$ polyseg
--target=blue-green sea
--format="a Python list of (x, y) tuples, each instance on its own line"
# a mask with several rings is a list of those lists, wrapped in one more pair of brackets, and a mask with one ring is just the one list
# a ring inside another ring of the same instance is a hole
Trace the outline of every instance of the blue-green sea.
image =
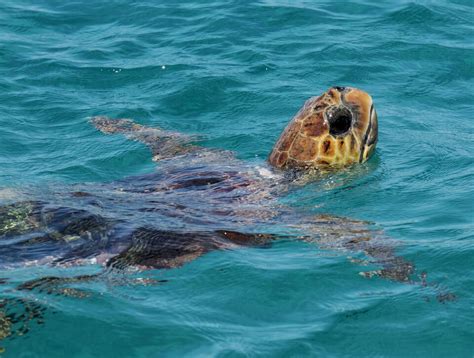
[[(263, 167), (270, 151), (282, 130), (307, 99), (335, 85), (359, 87), (372, 95), (379, 117), (379, 145), (371, 160), (341, 173), (333, 173), (271, 196), (293, 214), (290, 224), (299, 225), (299, 217), (325, 215), (366, 221), (375, 234), (392, 244), (394, 254), (415, 266), (409, 283), (361, 273), (380, 269), (380, 265), (358, 252), (285, 237), (269, 245), (213, 251), (175, 269), (139, 271), (70, 286), (88, 292), (82, 299), (38, 289), (18, 290), (21, 283), (47, 276), (67, 277), (102, 272), (100, 265), (16, 265), (0, 255), (0, 357), (474, 357), (474, 6), (470, 0), (408, 1), (208, 0), (112, 0), (108, 1), (2, 0), (0, 4), (0, 206), (27, 200), (67, 201), (62, 196), (78, 187), (101, 188), (130, 177), (156, 173), (160, 166), (142, 143), (100, 133), (88, 121), (95, 114), (134, 119), (137, 123), (195, 136), (202, 146), (233, 152), (244, 168)], [(183, 192), (170, 194), (196, 209), (202, 194)], [(102, 200), (101, 213), (120, 216), (119, 202)], [(251, 233), (257, 225), (252, 218), (231, 224)], [(220, 209), (220, 202), (208, 200), (200, 218)], [(201, 225), (177, 218), (182, 232), (195, 230)], [(19, 321), (11, 333), (2, 335), (9, 319)], [(7, 251), (12, 239), (0, 239), (0, 253)], [(129, 221), (153, 221), (152, 216), (128, 216)], [(162, 218), (151, 224), (160, 229), (172, 225)], [(140, 197), (134, 195), (127, 208), (140, 207)], [(258, 230), (271, 230), (260, 220)], [(226, 163), (212, 162), (213, 170)]]

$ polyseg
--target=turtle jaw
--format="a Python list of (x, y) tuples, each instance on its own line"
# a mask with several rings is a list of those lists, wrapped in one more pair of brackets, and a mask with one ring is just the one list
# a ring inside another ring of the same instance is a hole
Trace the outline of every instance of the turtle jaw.
[(362, 163), (368, 160), (375, 149), (378, 137), (378, 123), (377, 114), (371, 96), (365, 92), (358, 89), (350, 89), (352, 90), (342, 96), (341, 100), (346, 106), (350, 108), (354, 116), (354, 119), (351, 130), (353, 136), (356, 140), (358, 144), (358, 163)]
[(363, 146), (361, 150), (361, 154), (359, 160), (360, 163), (367, 161), (371, 156), (375, 150), (378, 139), (378, 121), (377, 114), (375, 110), (372, 105), (369, 126), (363, 140)]
[(377, 116), (371, 96), (365, 92), (356, 88), (348, 87), (338, 87), (337, 86), (329, 89), (325, 94), (334, 99), (335, 105), (326, 107), (324, 118), (328, 122), (329, 132), (325, 140), (326, 147), (328, 142), (337, 150), (327, 153), (329, 154), (326, 160), (328, 166), (337, 167), (342, 167), (358, 163), (362, 163), (368, 160), (375, 150), (378, 137), (378, 121)]

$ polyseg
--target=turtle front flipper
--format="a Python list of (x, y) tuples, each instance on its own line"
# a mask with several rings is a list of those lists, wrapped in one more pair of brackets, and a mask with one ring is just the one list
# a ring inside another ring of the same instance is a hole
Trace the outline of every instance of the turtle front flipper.
[(416, 272), (414, 264), (395, 253), (395, 242), (384, 235), (383, 232), (373, 230), (368, 222), (329, 215), (320, 215), (313, 218), (307, 223), (301, 225), (309, 235), (303, 237), (304, 241), (317, 243), (323, 249), (348, 251), (352, 253), (361, 253), (365, 255), (367, 259), (361, 259), (351, 258), (351, 262), (366, 265), (377, 265), (382, 267), (378, 270), (359, 273), (363, 276), (369, 278), (374, 276), (378, 276), (387, 279), (400, 282), (413, 283), (413, 276)]
[(166, 269), (179, 267), (199, 257), (209, 251), (217, 248), (211, 236), (207, 233), (187, 233), (175, 231), (168, 231), (143, 227), (145, 228), (139, 228), (132, 233), (131, 243), (129, 247), (116, 256), (110, 259), (107, 263), (107, 267), (116, 270), (125, 270), (130, 267), (141, 269)]
[(132, 234), (130, 246), (119, 254), (108, 261), (107, 266), (115, 270), (124, 270), (130, 267), (142, 269), (167, 269), (180, 267), (189, 262), (194, 260), (211, 251), (218, 250), (234, 249), (241, 247), (266, 247), (277, 238), (269, 234), (251, 234), (225, 230), (219, 230), (212, 232), (186, 232), (161, 230), (144, 227), (136, 229)]
[(129, 139), (141, 142), (147, 145), (150, 149), (152, 153), (154, 161), (166, 159), (196, 151), (200, 148), (191, 144), (192, 137), (178, 133), (155, 128), (147, 127), (136, 123), (130, 119), (114, 119), (104, 116), (96, 116), (91, 118), (90, 122), (99, 130), (105, 134), (123, 134)]
[[(437, 301), (442, 302), (456, 300), (456, 295), (435, 282), (427, 282), (427, 272), (417, 272), (415, 264), (397, 253), (396, 248), (400, 243), (386, 236), (382, 231), (373, 229), (369, 222), (329, 215), (319, 215), (300, 225), (307, 234), (300, 239), (310, 243), (317, 243), (322, 249), (335, 250), (341, 250), (351, 253), (350, 261), (355, 264), (365, 266), (378, 266), (379, 268), (374, 270), (359, 272), (360, 275), (366, 278), (378, 277), (402, 283), (419, 285), (423, 287), (430, 287), (435, 290)], [(362, 257), (356, 258), (361, 253)]]

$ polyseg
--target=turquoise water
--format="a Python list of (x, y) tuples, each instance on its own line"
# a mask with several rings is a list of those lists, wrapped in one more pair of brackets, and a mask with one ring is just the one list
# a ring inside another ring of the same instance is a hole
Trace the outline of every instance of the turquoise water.
[[(37, 199), (86, 181), (90, 186), (156, 171), (147, 147), (119, 136), (104, 136), (89, 125), (88, 117), (98, 114), (136, 119), (140, 123), (200, 136), (202, 145), (233, 151), (248, 166), (261, 166), (284, 126), (308, 97), (319, 94), (332, 85), (350, 85), (364, 89), (373, 96), (380, 122), (379, 144), (375, 157), (349, 174), (336, 175), (293, 189), (279, 199), (297, 212), (338, 215), (371, 222), (396, 242), (396, 253), (416, 265), (416, 276), (426, 272), (429, 285), (408, 284), (377, 277), (369, 279), (358, 274), (371, 269), (347, 259), (355, 254), (294, 240), (279, 240), (270, 247), (212, 252), (178, 269), (146, 271), (141, 276), (169, 281), (159, 285), (121, 285), (105, 280), (79, 285), (92, 294), (85, 300), (35, 292), (19, 293), (11, 288), (34, 277), (98, 272), (97, 265), (67, 268), (43, 266), (0, 269), (0, 277), (8, 279), (0, 288), (2, 297), (26, 298), (44, 307), (44, 324), (31, 323), (27, 333), (0, 341), (5, 356), (19, 357), (166, 356), (277, 356), (472, 357), (474, 353), (473, 223), (474, 219), (473, 112), (473, 9), (471, 1), (384, 1), (380, 2), (244, 1), (64, 1), (3, 0), (0, 5), (0, 189), (2, 202), (14, 201), (18, 192), (34, 192)], [(440, 291), (452, 299), (437, 300)]]

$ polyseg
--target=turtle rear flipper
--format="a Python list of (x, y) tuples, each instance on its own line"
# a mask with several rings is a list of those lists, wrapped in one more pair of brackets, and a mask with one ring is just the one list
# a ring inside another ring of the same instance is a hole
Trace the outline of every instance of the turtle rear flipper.
[(16, 289), (20, 291), (31, 291), (36, 290), (43, 293), (59, 295), (80, 298), (84, 298), (89, 296), (89, 293), (85, 291), (71, 287), (64, 287), (64, 285), (79, 283), (90, 282), (100, 277), (100, 274), (92, 274), (90, 275), (81, 275), (69, 277), (64, 277), (48, 276), (35, 279), (20, 284)]
[[(33, 325), (43, 324), (44, 322), (46, 307), (41, 304), (37, 301), (26, 298), (0, 298), (0, 344), (3, 339), (12, 338), (26, 334)], [(1, 345), (0, 347), (0, 355), (5, 350)]]
[(191, 144), (192, 137), (184, 135), (179, 133), (167, 131), (157, 128), (147, 127), (136, 123), (130, 119), (114, 119), (104, 116), (95, 116), (90, 119), (91, 123), (104, 134), (124, 134), (128, 139), (141, 142), (147, 145), (150, 149), (153, 155), (153, 160), (156, 161), (173, 157), (195, 151), (200, 148)]
[(109, 234), (113, 229), (116, 221), (86, 210), (67, 206), (57, 206), (44, 202), (32, 201), (11, 204), (0, 208), (0, 267), (16, 266), (20, 264), (29, 265), (49, 264), (60, 265), (67, 265), (76, 263), (93, 257), (110, 246), (113, 240), (109, 239)]

